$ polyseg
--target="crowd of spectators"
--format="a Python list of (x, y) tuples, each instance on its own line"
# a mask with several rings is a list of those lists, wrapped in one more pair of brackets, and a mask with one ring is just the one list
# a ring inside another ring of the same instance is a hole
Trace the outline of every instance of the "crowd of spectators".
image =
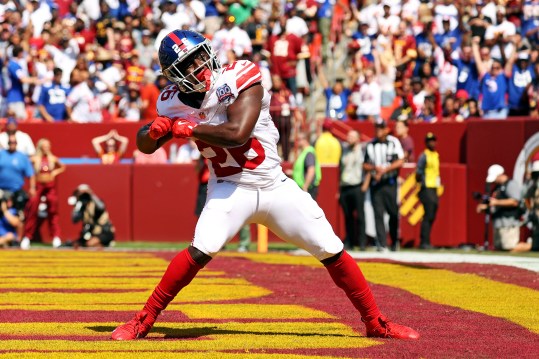
[[(209, 36), (223, 66), (237, 58), (247, 58), (257, 63), (262, 70), (264, 86), (271, 90), (275, 81), (285, 86), (294, 97), (286, 106), (301, 107), (316, 86), (323, 86), (327, 98), (326, 117), (341, 120), (405, 119), (415, 121), (462, 121), (469, 117), (502, 118), (509, 116), (538, 116), (539, 62), (539, 2), (535, 0), (300, 0), (167, 0), (163, 1), (117, 0), (0, 0), (0, 67), (2, 71), (0, 117), (13, 116), (20, 120), (94, 122), (111, 120), (136, 121), (154, 118), (157, 94), (168, 82), (160, 74), (157, 51), (161, 39), (170, 31), (179, 28), (196, 30)], [(343, 68), (328, 70), (328, 61), (335, 60), (339, 43), (347, 45)]]
[[(176, 0), (154, 1), (128, 0), (0, 0), (0, 118), (9, 118), (7, 131), (0, 135), (0, 146), (8, 151), (10, 146), (29, 156), (34, 154), (32, 140), (16, 129), (16, 121), (71, 122), (144, 121), (157, 117), (155, 104), (161, 90), (169, 83), (161, 74), (157, 56), (160, 41), (170, 31), (179, 28), (199, 31), (209, 38), (223, 66), (237, 59), (249, 59), (260, 67), (263, 86), (273, 94), (270, 111), (281, 136), (278, 148), (284, 160), (290, 160), (294, 136), (302, 139), (308, 98), (325, 102), (324, 119), (367, 121), (398, 121), (395, 132), (404, 148), (404, 160), (413, 162), (413, 147), (407, 134), (409, 123), (416, 122), (463, 121), (472, 117), (502, 119), (511, 116), (539, 117), (539, 0), (299, 0)], [(118, 162), (126, 150), (119, 134), (110, 132), (93, 145), (104, 164)], [(182, 151), (167, 154), (162, 150), (153, 156), (134, 153), (136, 163), (183, 162), (188, 145)], [(315, 97), (317, 88), (323, 96)]]

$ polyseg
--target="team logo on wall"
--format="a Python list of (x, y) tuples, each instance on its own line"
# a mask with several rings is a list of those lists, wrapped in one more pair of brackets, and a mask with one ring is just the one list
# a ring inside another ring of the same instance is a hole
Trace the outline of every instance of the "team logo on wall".
[(536, 133), (527, 140), (519, 154), (514, 165), (513, 176), (512, 178), (521, 185), (527, 180), (529, 175), (531, 171), (531, 166), (533, 161), (539, 159), (539, 132)]
[(235, 98), (230, 87), (226, 84), (222, 85), (223, 86), (218, 87), (216, 91), (219, 103), (229, 103), (231, 99)]
[[(420, 222), (424, 215), (424, 209), (418, 198), (420, 187), (415, 178), (415, 172), (411, 172), (406, 178), (399, 189), (399, 197), (400, 207), (399, 212), (401, 216), (406, 218), (409, 224), (413, 226)], [(443, 194), (444, 186), (438, 186), (437, 193), (440, 198)]]

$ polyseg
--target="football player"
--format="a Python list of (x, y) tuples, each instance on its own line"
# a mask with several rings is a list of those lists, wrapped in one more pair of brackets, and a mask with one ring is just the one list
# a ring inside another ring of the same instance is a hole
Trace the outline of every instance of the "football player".
[(261, 86), (261, 73), (251, 61), (236, 61), (222, 68), (207, 39), (194, 31), (176, 30), (164, 37), (159, 49), (159, 59), (163, 73), (174, 84), (162, 89), (157, 105), (159, 117), (138, 131), (137, 146), (144, 153), (151, 153), (173, 138), (191, 138), (195, 140), (202, 155), (208, 160), (210, 171), (207, 202), (199, 218), (192, 244), (172, 260), (162, 278), (143, 308), (133, 319), (115, 329), (112, 334), (112, 340), (130, 340), (146, 337), (158, 315), (175, 297), (239, 230), (246, 222), (263, 224), (286, 241), (306, 250), (322, 262), (337, 286), (343, 290), (360, 314), (369, 337), (417, 339), (420, 335), (411, 328), (391, 322), (380, 312), (369, 286), (357, 264), (343, 248), (343, 243), (334, 233), (322, 210), (307, 192), (303, 191), (283, 173), (277, 151), (278, 134), (269, 113), (270, 94)]

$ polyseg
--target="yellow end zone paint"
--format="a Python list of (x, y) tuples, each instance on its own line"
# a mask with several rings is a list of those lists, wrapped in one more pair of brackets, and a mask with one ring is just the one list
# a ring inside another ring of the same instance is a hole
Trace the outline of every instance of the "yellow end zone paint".
[(334, 317), (327, 313), (317, 310), (295, 305), (281, 305), (259, 304), (187, 304), (181, 306), (181, 311), (192, 319), (237, 319), (241, 318), (254, 319), (300, 319), (325, 318), (329, 319)]
[[(50, 340), (0, 340), (0, 349), (11, 351), (17, 350), (56, 351), (122, 351), (129, 350), (138, 351), (142, 350), (171, 351), (207, 351), (265, 349), (302, 349), (325, 348), (360, 348), (380, 344), (381, 342), (361, 336), (350, 328), (340, 323), (311, 323), (303, 322), (285, 323), (281, 322), (265, 323), (231, 323), (157, 323), (148, 337), (156, 339), (161, 338), (167, 338), (175, 340), (145, 340), (126, 342), (116, 342), (108, 339), (112, 330), (116, 327), (117, 323), (36, 323), (39, 325), (49, 326), (51, 335), (82, 335), (87, 332), (90, 337), (102, 336), (104, 340), (96, 341)], [(194, 338), (207, 340), (192, 340)]]
[[(361, 262), (359, 265), (368, 281), (374, 283), (402, 289), (435, 303), (447, 305), (509, 320), (539, 334), (539, 291), (515, 285), (498, 282), (477, 275), (456, 273), (448, 270), (442, 270), (432, 269), (426, 270), (404, 265), (389, 263)], [(225, 255), (244, 257), (256, 262), (272, 264), (288, 264), (321, 267), (320, 263), (312, 257), (300, 257), (283, 254), (266, 254), (262, 255), (251, 253), (246, 254), (229, 253)]]
[(432, 302), (451, 306), (509, 320), (539, 334), (539, 291), (515, 285), (498, 282), (473, 274), (456, 273), (448, 270), (434, 269), (426, 270), (403, 265), (367, 262), (360, 265), (367, 279), (371, 282), (403, 289)]
[[(88, 289), (111, 290), (123, 290), (127, 289), (138, 290), (148, 290), (155, 287), (159, 281), (155, 277), (147, 278), (144, 277), (135, 279), (131, 278), (92, 278), (81, 281), (80, 278), (63, 278), (58, 277), (54, 278), (28, 278), (23, 281), (19, 278), (3, 278), (0, 284), (0, 288), (13, 289), (32, 289), (36, 288), (49, 289)], [(211, 277), (198, 277), (193, 280), (192, 285), (210, 285), (214, 284), (235, 286), (238, 285), (249, 285), (248, 280), (241, 278)]]
[[(33, 352), (24, 358), (31, 356), (32, 359), (48, 359), (52, 358), (59, 359), (85, 359), (89, 358), (93, 359), (100, 358), (107, 359), (111, 358), (118, 359), (132, 359), (136, 356), (137, 359), (153, 359), (157, 358), (162, 359), (209, 359), (207, 358), (216, 359), (331, 359), (337, 357), (327, 356), (320, 356), (285, 354), (277, 354), (263, 353), (259, 354), (249, 353), (249, 349), (242, 353), (234, 353), (210, 351), (200, 353), (194, 352), (183, 352), (179, 351), (171, 352), (162, 352), (156, 353), (153, 351), (137, 351), (136, 354), (132, 352), (109, 351), (101, 352), (49, 352), (41, 353)], [(21, 353), (9, 353), (7, 354), (0, 354), (0, 358), (7, 359), (19, 359), (22, 357)], [(353, 359), (351, 358), (338, 356), (339, 359)]]
[[(99, 304), (103, 304), (103, 310), (106, 310), (107, 305), (127, 303), (136, 303), (143, 304), (151, 293), (154, 288), (146, 288), (146, 290), (137, 292), (133, 291), (118, 293), (109, 293), (105, 292), (97, 293), (72, 293), (50, 292), (0, 292), (0, 305), (25, 305), (29, 304), (36, 305), (63, 304), (70, 305)], [(272, 293), (270, 290), (260, 287), (252, 285), (236, 285), (233, 290), (227, 285), (210, 284), (200, 285), (194, 283), (187, 287), (176, 297), (175, 302), (194, 302), (211, 301), (234, 300), (261, 297)]]

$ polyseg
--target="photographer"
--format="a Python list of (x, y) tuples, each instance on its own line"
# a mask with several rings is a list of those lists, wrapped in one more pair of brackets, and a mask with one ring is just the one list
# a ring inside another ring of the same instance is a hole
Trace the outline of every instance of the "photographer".
[(528, 183), (529, 185), (525, 193), (525, 200), (529, 213), (528, 219), (532, 226), (532, 243), (522, 243), (514, 250), (520, 252), (532, 250), (533, 251), (539, 251), (539, 161), (533, 161), (531, 168), (531, 177)]
[(72, 219), (73, 223), (82, 222), (82, 229), (77, 244), (86, 247), (104, 247), (109, 246), (114, 239), (115, 234), (115, 230), (111, 222), (103, 201), (96, 196), (87, 184), (80, 184), (77, 188), (69, 202), (74, 205), (72, 213)]
[(511, 250), (515, 248), (519, 242), (520, 238), (520, 208), (521, 190), (519, 185), (505, 174), (502, 166), (495, 164), (489, 167), (486, 182), (495, 186), (490, 193), (490, 198), (477, 206), (477, 212), (491, 211), (494, 230), (494, 247), (498, 250)]
[(11, 243), (17, 239), (17, 229), (21, 226), (22, 222), (18, 216), (18, 210), (14, 207), (10, 196), (4, 191), (0, 190), (0, 247), (4, 248), (8, 247)]

